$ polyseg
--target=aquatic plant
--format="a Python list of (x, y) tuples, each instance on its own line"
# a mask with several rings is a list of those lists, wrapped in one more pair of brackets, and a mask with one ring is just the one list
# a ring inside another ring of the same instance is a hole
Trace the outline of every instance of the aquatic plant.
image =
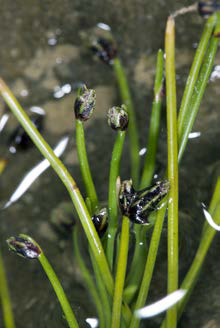
[[(76, 129), (76, 141), (80, 167), (86, 192), (85, 199), (81, 194), (76, 182), (33, 124), (4, 81), (0, 78), (0, 91), (5, 101), (41, 153), (49, 162), (66, 187), (74, 205), (88, 241), (88, 248), (96, 281), (96, 285), (80, 251), (78, 222), (73, 228), (73, 242), (74, 252), (87, 288), (91, 295), (96, 306), (100, 327), (126, 327), (135, 328), (139, 327), (141, 318), (149, 315), (145, 313), (140, 316), (140, 310), (146, 302), (156, 260), (165, 214), (168, 207), (168, 256), (167, 293), (170, 298), (180, 289), (177, 299), (171, 302), (169, 297), (166, 301), (170, 306), (161, 327), (175, 328), (191, 294), (206, 255), (216, 232), (213, 227), (205, 223), (197, 252), (192, 264), (180, 286), (178, 280), (178, 268), (179, 264), (178, 253), (178, 169), (209, 78), (217, 49), (220, 31), (220, 15), (217, 11), (208, 19), (198, 46), (186, 85), (179, 112), (177, 118), (175, 62), (175, 21), (176, 13), (168, 18), (165, 36), (165, 47), (166, 59), (165, 63), (167, 126), (167, 143), (168, 163), (165, 178), (152, 184), (155, 167), (161, 107), (164, 70), (164, 58), (162, 49), (158, 51), (153, 104), (150, 124), (146, 158), (142, 173), (140, 177), (138, 132), (133, 104), (124, 70), (116, 49), (116, 45), (111, 35), (98, 38), (91, 48), (99, 58), (112, 65), (118, 82), (123, 104), (119, 107), (115, 106), (108, 111), (108, 123), (117, 133), (110, 164), (108, 208), (100, 207), (87, 156), (84, 129), (84, 122), (90, 118), (95, 107), (95, 91), (84, 86), (80, 89), (74, 105)], [(7, 242), (11, 250), (28, 259), (39, 259), (57, 295), (69, 327), (78, 327), (77, 319), (72, 310), (57, 277), (39, 245), (31, 237), (22, 234), (17, 237), (10, 237)], [(0, 294), (2, 301), (5, 326), (15, 328), (3, 262), (0, 256)], [(131, 146), (131, 180), (120, 181), (121, 156), (127, 128)], [(208, 212), (215, 224), (220, 224), (219, 210), (220, 198), (220, 177), (218, 177)], [(136, 238), (130, 266), (127, 265), (130, 235), (133, 228)], [(146, 246), (146, 235), (150, 236), (149, 231), (152, 233), (148, 250)]]

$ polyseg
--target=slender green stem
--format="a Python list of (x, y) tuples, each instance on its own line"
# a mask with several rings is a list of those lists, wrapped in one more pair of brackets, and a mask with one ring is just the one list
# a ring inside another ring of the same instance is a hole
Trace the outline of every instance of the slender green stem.
[[(187, 293), (183, 300), (178, 304), (178, 318), (180, 318), (182, 314), (194, 287), (201, 269), (210, 246), (215, 235), (217, 231), (210, 226), (208, 226), (206, 230), (206, 234), (205, 238), (202, 239), (194, 259), (192, 264), (182, 284), (181, 285), (181, 289), (183, 289), (187, 291)], [(213, 220), (218, 224), (220, 224), (220, 202), (216, 207), (216, 208), (213, 215)]]
[(110, 268), (112, 269), (113, 265), (114, 247), (115, 242), (115, 238), (118, 226), (118, 201), (117, 196), (116, 183), (117, 179), (120, 174), (120, 163), (122, 152), (126, 131), (119, 131), (114, 145), (110, 167), (109, 185), (108, 198), (109, 223), (108, 232), (107, 246), (106, 250), (106, 254)]
[[(178, 319), (182, 315), (183, 311), (188, 300), (191, 294), (196, 282), (203, 263), (208, 251), (212, 241), (217, 231), (210, 226), (208, 226), (206, 230), (206, 233), (205, 238), (203, 238), (200, 244), (192, 264), (182, 284), (181, 285), (181, 289), (183, 289), (187, 291), (187, 293), (183, 300), (182, 299), (178, 305)], [(213, 220), (218, 224), (220, 224), (220, 202), (216, 207), (216, 208), (213, 215)]]
[(92, 177), (88, 160), (87, 155), (85, 142), (84, 131), (84, 126), (83, 122), (78, 119), (76, 119), (76, 142), (79, 161), (81, 172), (85, 186), (87, 195), (89, 197), (91, 204), (92, 209), (92, 213), (94, 213), (98, 206), (98, 200), (95, 188)]
[[(177, 132), (176, 102), (176, 87), (175, 64), (175, 22), (171, 15), (167, 22), (165, 38), (166, 62), (166, 87), (167, 109), (167, 134), (168, 156), (168, 179), (170, 183), (170, 187), (168, 203), (168, 294), (169, 294), (178, 289), (178, 163)], [(175, 328), (177, 324), (177, 307), (174, 306), (167, 311), (167, 328)]]
[(105, 328), (109, 328), (111, 324), (111, 311), (110, 304), (107, 292), (101, 275), (94, 257), (92, 253), (93, 252), (90, 252), (93, 268), (95, 275), (97, 285), (100, 296), (100, 298), (102, 306), (102, 310), (105, 317)]
[[(163, 51), (159, 49), (157, 57), (156, 73), (154, 87), (154, 98), (151, 117), (150, 122), (150, 126), (148, 140), (147, 151), (144, 168), (142, 176), (140, 186), (140, 190), (150, 185), (153, 175), (155, 168), (156, 153), (158, 140), (159, 125), (160, 121), (161, 101), (161, 96), (163, 77)], [(139, 288), (140, 283), (142, 278), (146, 260), (147, 253), (146, 242), (146, 235), (149, 228), (148, 226), (143, 227), (135, 224), (134, 229), (136, 239), (135, 246), (134, 256), (132, 262), (129, 274), (127, 280), (127, 286), (126, 299), (128, 303), (131, 301), (134, 295)], [(138, 265), (139, 270), (136, 269)]]
[(131, 161), (131, 175), (133, 182), (133, 183), (136, 188), (138, 187), (139, 175), (140, 160), (139, 151), (139, 146), (138, 133), (135, 113), (129, 88), (127, 80), (124, 69), (119, 58), (115, 58), (117, 59), (114, 59), (113, 66), (119, 87), (120, 92), (123, 103), (127, 106), (129, 117), (128, 133), (131, 145), (130, 151)]
[[(178, 158), (180, 162), (183, 154), (188, 140), (188, 136), (192, 129), (192, 127), (199, 109), (200, 104), (206, 88), (210, 74), (211, 73), (218, 46), (218, 37), (212, 36), (208, 50), (207, 50), (203, 65), (198, 79), (195, 85), (195, 89), (191, 98), (190, 107), (190, 111), (187, 111), (182, 119), (184, 127), (179, 133), (179, 151)], [(220, 30), (220, 15), (218, 13), (217, 25), (215, 29), (215, 33), (218, 33)]]
[(154, 173), (155, 167), (156, 155), (158, 140), (158, 136), (160, 120), (161, 105), (163, 77), (163, 51), (160, 49), (157, 56), (156, 74), (154, 88), (154, 99), (152, 108), (152, 112), (150, 122), (149, 134), (148, 138), (147, 151), (142, 177), (141, 176), (140, 190), (150, 185)]
[(48, 278), (52, 285), (55, 292), (60, 303), (70, 328), (77, 328), (79, 327), (68, 300), (62, 287), (54, 271), (43, 252), (38, 256), (39, 260), (46, 274), (47, 274)]
[[(184, 298), (179, 302), (177, 306), (178, 310), (178, 319), (180, 318), (183, 312), (191, 294), (198, 278), (200, 271), (212, 241), (217, 231), (213, 229), (209, 224), (206, 227), (204, 238), (203, 236), (201, 240), (197, 252), (189, 269), (182, 283), (180, 288), (186, 290), (186, 294)], [(212, 216), (213, 220), (218, 224), (220, 224), (220, 178), (219, 176), (216, 185), (209, 208), (209, 212)], [(160, 328), (166, 328), (166, 320), (164, 320)], [(205, 223), (206, 225), (206, 220)]]
[(79, 190), (74, 180), (68, 171), (63, 164), (55, 154), (51, 148), (47, 143), (30, 120), (12, 93), (6, 85), (2, 79), (0, 79), (0, 91), (5, 101), (14, 114), (17, 118), (36, 146), (42, 154), (50, 163), (52, 167), (60, 178), (66, 187), (74, 204), (89, 242), (91, 248), (95, 257), (103, 277), (107, 289), (110, 294), (113, 294), (113, 279), (110, 271), (108, 265), (101, 242), (94, 226), (87, 208)]
[(136, 224), (134, 232), (135, 234), (135, 248), (131, 266), (129, 273), (126, 280), (126, 287), (124, 291), (124, 300), (129, 304), (130, 304), (138, 290), (142, 279), (146, 261), (147, 253), (147, 241), (146, 239), (147, 235), (147, 231), (149, 228), (149, 226), (145, 226)]
[(126, 271), (129, 241), (129, 237), (130, 221), (128, 217), (124, 216), (123, 215), (122, 223), (122, 227), (120, 241), (120, 247), (118, 260), (117, 267), (114, 295), (113, 302), (113, 306), (112, 323), (111, 327), (114, 328), (120, 328), (121, 314), (122, 300), (124, 285)]
[(194, 59), (189, 75), (187, 81), (184, 93), (182, 100), (180, 109), (178, 117), (178, 135), (179, 139), (180, 137), (183, 132), (187, 127), (185, 116), (191, 109), (191, 99), (194, 89), (197, 78), (199, 74), (200, 69), (207, 47), (209, 41), (216, 21), (216, 15), (212, 15), (208, 20), (206, 24), (199, 43)]
[(86, 286), (87, 289), (88, 287), (89, 292), (91, 295), (96, 307), (98, 313), (99, 321), (100, 328), (105, 328), (105, 318), (102, 306), (102, 302), (101, 301), (94, 282), (88, 269), (87, 269), (80, 252), (79, 245), (78, 227), (76, 226), (75, 225), (73, 232), (73, 236), (74, 254), (76, 258), (78, 264)]
[(4, 265), (2, 256), (0, 251), (0, 297), (2, 305), (5, 328), (15, 328), (15, 326), (12, 308), (10, 300), (10, 297), (8, 287)]
[[(164, 218), (167, 206), (167, 197), (165, 197), (163, 201), (163, 205), (157, 213), (157, 217), (152, 235), (148, 254), (146, 263), (143, 277), (141, 285), (137, 299), (134, 309), (134, 311), (143, 307), (146, 301), (154, 268), (161, 234), (164, 220)], [(133, 315), (132, 318), (131, 323), (129, 327), (131, 328), (135, 328), (139, 327), (139, 325), (140, 319)]]

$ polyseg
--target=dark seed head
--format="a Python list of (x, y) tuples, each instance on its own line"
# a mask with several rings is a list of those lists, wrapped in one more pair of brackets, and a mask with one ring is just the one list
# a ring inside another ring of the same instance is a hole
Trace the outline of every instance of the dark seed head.
[(123, 131), (127, 129), (129, 121), (128, 116), (127, 109), (125, 105), (123, 105), (120, 107), (115, 106), (109, 109), (108, 114), (108, 123), (111, 128), (115, 130), (119, 130)]
[(119, 194), (119, 205), (121, 209), (123, 215), (125, 215), (129, 217), (130, 213), (130, 209), (131, 205), (135, 198), (135, 191), (133, 187), (132, 180), (126, 180), (122, 182)]
[(157, 210), (159, 202), (161, 201), (164, 196), (168, 193), (169, 189), (169, 181), (159, 181), (154, 185), (150, 187), (144, 189), (140, 191), (135, 191), (132, 185), (131, 181), (126, 181), (122, 183), (119, 199), (119, 203), (123, 214), (128, 216), (133, 223), (142, 224), (148, 224), (148, 217), (151, 212)]
[(75, 117), (81, 121), (87, 121), (91, 116), (94, 110), (96, 101), (96, 95), (94, 90), (92, 89), (87, 89), (86, 85), (85, 85), (80, 89), (79, 94), (76, 99), (74, 105)]
[(32, 259), (38, 258), (42, 251), (38, 244), (30, 237), (26, 235), (22, 234), (21, 234), (17, 237), (9, 237), (11, 238), (7, 239), (7, 243), (9, 247), (10, 250), (16, 253), (16, 254), (25, 258)]
[(92, 216), (92, 220), (97, 232), (98, 232), (99, 236), (102, 237), (106, 231), (108, 226), (108, 221), (107, 210), (106, 208), (101, 208), (103, 209), (99, 210), (100, 211)]

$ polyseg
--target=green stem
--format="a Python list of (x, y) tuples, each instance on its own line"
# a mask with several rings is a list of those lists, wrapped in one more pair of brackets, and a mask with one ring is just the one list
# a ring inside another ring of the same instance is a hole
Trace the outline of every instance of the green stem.
[(14, 318), (13, 315), (9, 292), (8, 287), (5, 270), (4, 267), (3, 259), (1, 253), (0, 254), (0, 298), (2, 303), (3, 315), (4, 320), (5, 328), (15, 328)]
[[(170, 183), (170, 187), (168, 203), (168, 294), (169, 294), (178, 289), (178, 163), (177, 132), (176, 102), (176, 87), (175, 64), (175, 22), (171, 15), (167, 22), (165, 38), (166, 62), (166, 87), (167, 109), (167, 134), (168, 156), (168, 179)], [(177, 324), (177, 306), (174, 306), (167, 310), (167, 328), (175, 328)]]
[[(135, 305), (135, 309), (139, 309), (139, 308), (143, 307), (146, 301), (152, 276), (155, 263), (158, 250), (159, 243), (164, 219), (164, 216), (166, 211), (167, 201), (164, 200), (164, 206), (160, 209), (158, 210), (157, 217), (150, 244), (149, 249), (147, 260), (146, 264), (143, 278), (138, 297)], [(139, 320), (133, 316), (130, 328), (137, 328), (139, 323)], [(185, 122), (184, 126), (187, 126), (188, 122)], [(182, 121), (179, 118), (178, 123)], [(179, 155), (179, 160), (181, 160), (181, 158)], [(182, 142), (180, 138), (180, 145), (181, 143)]]
[(135, 234), (135, 248), (131, 266), (129, 273), (126, 280), (126, 287), (124, 291), (124, 300), (129, 304), (131, 303), (134, 298), (134, 297), (138, 290), (142, 279), (147, 255), (147, 242), (146, 238), (147, 234), (147, 230), (149, 229), (149, 226), (144, 226), (136, 224), (134, 232)]
[(118, 201), (117, 196), (116, 183), (117, 179), (120, 174), (119, 169), (120, 171), (120, 163), (122, 152), (126, 131), (119, 131), (114, 145), (110, 167), (109, 185), (108, 198), (109, 223), (108, 231), (107, 233), (108, 237), (107, 242), (106, 254), (110, 268), (112, 270), (113, 264), (114, 250), (115, 238), (118, 226)]
[(156, 70), (156, 74), (154, 88), (154, 99), (152, 108), (152, 112), (150, 122), (149, 136), (148, 137), (147, 152), (143, 172), (141, 179), (140, 187), (138, 188), (142, 189), (150, 185), (155, 169), (156, 154), (158, 141), (158, 136), (160, 120), (161, 104), (161, 100), (162, 96), (161, 95), (163, 80), (163, 51), (160, 49), (158, 52)]
[(89, 243), (97, 262), (101, 272), (107, 289), (110, 294), (113, 294), (113, 279), (110, 271), (108, 265), (101, 242), (94, 226), (87, 208), (79, 190), (74, 180), (66, 168), (43, 138), (22, 108), (2, 79), (0, 79), (0, 91), (5, 101), (14, 114), (17, 118), (36, 146), (42, 154), (50, 163), (52, 167), (60, 178), (66, 187), (69, 193), (78, 214)]
[[(190, 106), (190, 111), (186, 112), (184, 117), (182, 120), (184, 126), (184, 130), (180, 131), (178, 136), (179, 140), (179, 151), (178, 158), (180, 162), (183, 154), (188, 140), (188, 136), (191, 131), (202, 100), (212, 69), (218, 46), (218, 37), (212, 36), (208, 50), (207, 50), (203, 65), (198, 79), (195, 85), (195, 88), (191, 99)], [(215, 29), (215, 33), (218, 33), (220, 30), (220, 13), (218, 16), (217, 25)]]
[(72, 310), (68, 300), (60, 283), (53, 269), (45, 256), (43, 252), (38, 256), (39, 260), (52, 285), (55, 292), (60, 303), (70, 328), (79, 328), (78, 324)]
[[(208, 226), (206, 230), (205, 238), (202, 238), (198, 249), (192, 264), (184, 280), (181, 285), (181, 289), (183, 289), (187, 291), (187, 293), (183, 300), (180, 301), (178, 305), (178, 319), (180, 318), (188, 301), (189, 297), (191, 294), (196, 282), (202, 266), (213, 239), (217, 231), (210, 226)], [(219, 202), (212, 216), (214, 221), (218, 224), (220, 224), (220, 202)]]
[(104, 285), (102, 277), (99, 270), (97, 266), (97, 264), (92, 253), (93, 252), (90, 252), (93, 268), (95, 275), (97, 286), (99, 291), (102, 308), (102, 311), (104, 315), (105, 319), (105, 328), (109, 328), (111, 324), (111, 311), (110, 304), (107, 292), (106, 291), (105, 285)]
[[(146, 301), (154, 268), (161, 234), (164, 220), (164, 218), (167, 206), (167, 197), (165, 197), (163, 201), (163, 205), (157, 213), (157, 217), (152, 235), (148, 254), (146, 263), (143, 277), (139, 292), (136, 303), (134, 309), (134, 311), (143, 307)], [(131, 323), (129, 327), (131, 328), (135, 328), (139, 327), (139, 325), (140, 319), (133, 315), (132, 318)]]
[(87, 194), (91, 202), (92, 212), (93, 213), (94, 213), (98, 206), (98, 200), (95, 188), (92, 177), (88, 160), (87, 155), (85, 142), (84, 131), (84, 124), (78, 119), (76, 119), (76, 142), (78, 155), (80, 166), (81, 172), (85, 186)]
[(191, 99), (194, 89), (195, 85), (200, 69), (207, 47), (209, 41), (216, 21), (216, 15), (212, 15), (208, 20), (206, 24), (199, 43), (194, 59), (189, 75), (187, 80), (186, 85), (184, 92), (178, 117), (178, 135), (179, 139), (180, 137), (183, 132), (187, 127), (185, 116), (191, 109)]
[(88, 288), (89, 292), (91, 295), (96, 307), (98, 314), (99, 320), (99, 324), (100, 328), (105, 328), (105, 318), (101, 301), (94, 282), (88, 269), (87, 269), (82, 257), (79, 247), (78, 228), (79, 227), (75, 226), (73, 232), (74, 256), (75, 255), (78, 264), (86, 286)]
[(120, 92), (123, 103), (127, 106), (129, 117), (128, 133), (131, 145), (130, 149), (131, 163), (131, 176), (135, 187), (138, 187), (139, 173), (140, 161), (139, 150), (139, 146), (138, 133), (135, 113), (133, 104), (127, 80), (124, 69), (119, 58), (115, 58), (117, 59), (114, 59), (113, 66), (119, 87)]
[(120, 328), (121, 314), (122, 300), (124, 285), (126, 271), (129, 241), (129, 237), (130, 221), (128, 217), (124, 216), (123, 215), (122, 223), (122, 227), (120, 241), (119, 257), (118, 258), (116, 277), (115, 284), (113, 303), (112, 323), (111, 327), (114, 328)]
[[(156, 73), (154, 87), (154, 98), (151, 117), (150, 122), (150, 126), (148, 140), (147, 151), (144, 168), (139, 189), (142, 189), (150, 185), (154, 172), (155, 168), (156, 154), (158, 139), (159, 126), (160, 122), (161, 102), (161, 94), (163, 79), (163, 51), (160, 49), (158, 52), (157, 58)], [(134, 225), (134, 230), (136, 238), (134, 255), (131, 266), (128, 278), (127, 279), (127, 290), (126, 299), (129, 304), (139, 287), (142, 278), (146, 260), (147, 253), (146, 250), (146, 237), (147, 231), (150, 227), (142, 227), (138, 225)], [(138, 265), (139, 270), (136, 269)]]

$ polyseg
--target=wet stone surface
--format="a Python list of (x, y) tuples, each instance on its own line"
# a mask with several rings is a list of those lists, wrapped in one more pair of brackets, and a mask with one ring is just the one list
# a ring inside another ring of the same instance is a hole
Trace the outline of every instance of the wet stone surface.
[[(168, 14), (179, 7), (175, 1), (158, 0), (151, 2), (142, 0), (112, 1), (63, 0), (27, 1), (1, 1), (0, 24), (0, 67), (1, 75), (10, 86), (26, 110), (33, 106), (40, 106), (46, 111), (44, 136), (52, 148), (65, 133), (70, 134), (70, 142), (62, 158), (84, 193), (76, 152), (73, 107), (78, 87), (83, 82), (97, 91), (97, 107), (91, 120), (85, 124), (88, 154), (95, 182), (100, 200), (105, 202), (107, 198), (109, 163), (115, 134), (107, 125), (106, 111), (114, 105), (121, 105), (119, 94), (111, 67), (94, 59), (83, 47), (80, 32), (86, 32), (101, 21), (111, 26), (116, 40), (119, 46), (119, 54), (123, 61), (129, 81), (137, 115), (140, 134), (141, 149), (146, 145), (153, 92), (153, 84), (157, 50), (164, 47), (164, 29)], [(26, 261), (9, 252), (5, 240), (10, 236), (25, 232), (36, 239), (44, 250), (60, 279), (82, 328), (86, 327), (85, 318), (96, 316), (95, 308), (83, 285), (79, 269), (76, 264), (72, 250), (71, 235), (65, 237), (51, 226), (50, 220), (54, 210), (69, 199), (68, 193), (53, 171), (49, 169), (44, 172), (19, 201), (8, 208), (0, 211), (0, 245), (6, 268), (17, 328), (68, 327), (62, 316), (60, 307), (48, 280), (37, 261)], [(180, 168), (180, 281), (182, 280), (190, 264), (199, 241), (199, 236), (204, 219), (201, 207), (201, 201), (208, 206), (219, 167), (219, 92), (220, 82), (218, 78), (209, 83), (200, 111), (193, 130), (201, 133), (200, 137), (189, 140), (189, 145)], [(220, 265), (218, 259), (220, 244), (216, 237), (209, 253), (194, 293), (178, 327), (210, 328), (219, 327), (220, 302), (219, 277)], [(25, 152), (8, 153), (7, 140), (18, 122), (11, 115), (9, 120), (1, 134), (0, 147), (0, 156), (8, 160), (8, 165), (0, 178), (1, 206), (7, 201), (25, 174), (43, 158), (34, 147)], [(176, 19), (176, 56), (178, 105), (196, 47), (203, 28), (204, 21), (196, 13)], [(165, 223), (159, 255), (152, 283), (149, 302), (154, 301), (166, 294), (166, 223)], [(161, 178), (167, 163), (166, 142), (166, 113), (163, 105), (159, 147), (157, 157), (157, 172)], [(128, 152), (128, 141), (126, 140), (122, 163), (121, 175), (123, 179), (129, 179)], [(162, 316), (147, 322), (149, 328), (159, 326)], [(182, 1), (181, 5), (190, 5), (191, 1)], [(219, 52), (215, 64), (220, 65)], [(2, 115), (4, 107), (1, 100), (0, 109)], [(4, 326), (0, 319), (0, 328)]]

